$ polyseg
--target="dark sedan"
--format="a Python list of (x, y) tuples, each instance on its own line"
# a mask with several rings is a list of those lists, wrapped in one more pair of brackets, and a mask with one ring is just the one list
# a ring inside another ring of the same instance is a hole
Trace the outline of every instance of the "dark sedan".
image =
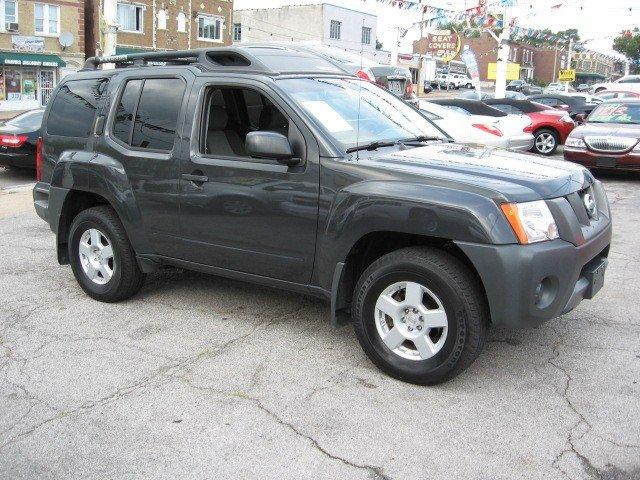
[(36, 145), (38, 139), (41, 135), (41, 127), (44, 109), (37, 109), (19, 115), (9, 120), (0, 126), (0, 165), (10, 167), (17, 168), (36, 169), (35, 159)]
[(598, 104), (591, 102), (587, 102), (583, 96), (577, 96), (549, 93), (548, 94), (532, 95), (528, 97), (529, 100), (554, 108), (567, 111), (573, 120), (580, 115), (588, 116)]
[(573, 130), (565, 144), (564, 153), (564, 158), (592, 169), (609, 169), (633, 171), (640, 171), (640, 99), (617, 99), (604, 102), (595, 108), (588, 118), (585, 124)]

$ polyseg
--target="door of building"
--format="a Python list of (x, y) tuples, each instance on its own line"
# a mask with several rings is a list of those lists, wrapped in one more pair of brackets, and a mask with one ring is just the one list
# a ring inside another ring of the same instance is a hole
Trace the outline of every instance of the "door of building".
[(39, 79), (40, 102), (42, 106), (46, 105), (50, 97), (54, 88), (54, 72), (51, 70), (41, 70), (39, 73)]

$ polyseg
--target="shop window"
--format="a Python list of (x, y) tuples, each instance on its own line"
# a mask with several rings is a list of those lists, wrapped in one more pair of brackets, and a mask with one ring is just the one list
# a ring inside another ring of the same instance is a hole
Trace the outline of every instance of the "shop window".
[(57, 35), (60, 31), (59, 22), (60, 18), (59, 11), (59, 6), (39, 3), (34, 3), (35, 33), (49, 35)]
[(117, 14), (119, 23), (122, 31), (141, 33), (143, 32), (143, 17), (144, 7), (140, 5), (127, 4), (119, 3), (117, 6)]
[(30, 69), (28, 70), (23, 70), (21, 77), (21, 90), (22, 100), (36, 100), (37, 96), (37, 81), (36, 70)]
[(157, 28), (163, 30), (167, 29), (167, 12), (162, 9), (158, 11), (157, 16)]
[(47, 123), (47, 130), (49, 134), (77, 138), (86, 138), (90, 135), (99, 100), (105, 89), (108, 81), (107, 79), (90, 79), (88, 80), (76, 80), (65, 83), (58, 91), (53, 100)]
[(5, 80), (6, 100), (21, 100), (21, 95), (22, 87), (21, 72), (16, 69), (11, 69), (5, 68)]
[(18, 17), (17, 2), (14, 0), (0, 0), (0, 13), (3, 17), (1, 27), (6, 31), (17, 31)]
[(186, 32), (186, 17), (184, 13), (183, 12), (179, 12), (177, 18), (177, 30), (180, 32)]
[(219, 17), (200, 15), (197, 17), (198, 25), (198, 40), (216, 41), (221, 41), (223, 19)]

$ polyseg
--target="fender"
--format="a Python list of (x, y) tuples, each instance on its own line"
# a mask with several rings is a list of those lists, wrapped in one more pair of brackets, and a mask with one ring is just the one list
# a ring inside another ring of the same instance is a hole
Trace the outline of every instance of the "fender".
[(57, 234), (59, 244), (66, 242), (66, 233), (59, 232), (59, 227), (64, 220), (62, 213), (65, 201), (72, 191), (80, 191), (95, 194), (105, 198), (118, 215), (132, 244), (139, 245), (142, 252), (152, 252), (142, 226), (141, 215), (134, 198), (132, 189), (124, 168), (122, 164), (109, 156), (99, 153), (80, 151), (66, 151), (60, 155), (59, 160), (55, 166), (51, 181), (49, 204), (52, 209), (50, 213), (50, 221), (52, 230)]
[(497, 205), (493, 200), (477, 193), (447, 187), (395, 181), (369, 181), (353, 184), (337, 193), (334, 202), (327, 214), (326, 221), (318, 239), (316, 280), (321, 287), (332, 292), (336, 265), (344, 262), (355, 243), (367, 234), (378, 232), (392, 232), (426, 236), (451, 240), (483, 244), (501, 244), (516, 243), (516, 238)]

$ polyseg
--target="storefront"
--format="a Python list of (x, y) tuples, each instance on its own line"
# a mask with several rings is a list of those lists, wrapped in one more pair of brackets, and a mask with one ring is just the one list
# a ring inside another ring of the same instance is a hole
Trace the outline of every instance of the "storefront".
[(66, 66), (66, 62), (56, 55), (50, 54), (14, 52), (0, 52), (0, 111), (15, 110), (28, 110), (45, 105), (60, 77), (59, 69)]

